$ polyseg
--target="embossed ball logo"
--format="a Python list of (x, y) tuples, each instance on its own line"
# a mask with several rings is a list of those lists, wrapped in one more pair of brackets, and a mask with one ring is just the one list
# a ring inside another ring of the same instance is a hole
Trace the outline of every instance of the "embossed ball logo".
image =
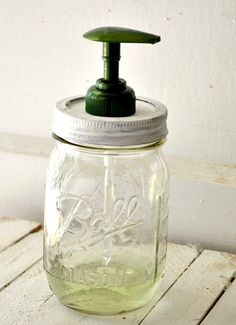
[(93, 202), (92, 197), (86, 194), (79, 196), (72, 194), (65, 194), (57, 198), (57, 211), (61, 214), (63, 222), (61, 226), (58, 230), (58, 237), (60, 238), (66, 232), (72, 236), (76, 236), (82, 248), (86, 249), (87, 247), (95, 245), (104, 240), (104, 238), (110, 238), (117, 234), (119, 234), (132, 228), (140, 226), (142, 222), (140, 217), (137, 219), (138, 201), (137, 196), (132, 196), (126, 199), (122, 198), (119, 198), (110, 203), (111, 211), (105, 211), (98, 207), (97, 208)]

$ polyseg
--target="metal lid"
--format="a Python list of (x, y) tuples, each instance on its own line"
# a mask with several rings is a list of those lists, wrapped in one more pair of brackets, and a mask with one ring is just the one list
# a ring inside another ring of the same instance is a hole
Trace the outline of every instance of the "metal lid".
[(78, 145), (91, 146), (109, 146), (113, 147), (143, 145), (160, 141), (166, 138), (168, 131), (166, 122), (167, 116), (167, 108), (159, 102), (149, 99), (140, 97), (136, 99), (136, 114), (126, 117), (104, 117), (88, 114), (85, 110), (85, 97), (72, 97), (61, 100), (57, 103), (54, 114), (54, 121), (52, 131), (59, 137), (69, 142)]

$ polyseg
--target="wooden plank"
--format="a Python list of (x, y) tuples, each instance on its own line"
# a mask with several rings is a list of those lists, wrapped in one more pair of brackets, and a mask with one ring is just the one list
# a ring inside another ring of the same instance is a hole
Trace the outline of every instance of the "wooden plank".
[(168, 249), (166, 272), (164, 279), (159, 289), (155, 298), (152, 302), (145, 307), (134, 312), (116, 316), (105, 317), (91, 316), (87, 317), (75, 311), (67, 309), (60, 304), (54, 296), (48, 300), (45, 304), (41, 306), (40, 311), (36, 314), (32, 315), (32, 318), (30, 324), (39, 325), (43, 323), (62, 325), (69, 324), (71, 325), (76, 324), (97, 325), (104, 324), (102, 325), (134, 324), (138, 324), (156, 303), (165, 293), (182, 273), (196, 257), (199, 253), (195, 248), (191, 248), (184, 246), (169, 244)]
[(32, 155), (42, 157), (48, 157), (54, 146), (54, 142), (52, 138), (46, 138), (30, 136), (19, 134), (8, 134), (0, 133), (0, 151), (15, 153), (22, 154)]
[(236, 165), (217, 164), (200, 161), (188, 160), (178, 159), (168, 156), (167, 159), (171, 171), (171, 175), (177, 177), (181, 179), (187, 179), (196, 181), (200, 181), (206, 183), (216, 183), (227, 186), (236, 188)]
[[(98, 325), (106, 323), (102, 322), (97, 322), (93, 320), (95, 317), (85, 314), (80, 313), (77, 311), (66, 307), (59, 303), (59, 302), (55, 295), (53, 295), (39, 308), (38, 312), (33, 314), (29, 322), (30, 325), (54, 324), (58, 325), (62, 325), (87, 324), (85, 325), (96, 324)], [(108, 324), (117, 324), (112, 322)], [(102, 320), (104, 318), (100, 317)]]
[[(179, 176), (175, 173), (171, 173), (179, 177), (172, 177), (172, 183), (170, 189), (171, 193), (169, 228), (169, 239), (174, 242), (199, 244), (205, 248), (236, 253), (236, 238), (234, 228), (230, 225), (234, 224), (236, 207), (236, 187), (228, 186), (224, 186), (220, 183), (200, 181), (190, 178)], [(38, 158), (34, 156), (27, 156), (16, 154), (0, 153), (1, 182), (4, 183), (4, 187), (0, 187), (0, 197), (1, 213), (7, 214), (11, 214), (18, 217), (25, 217), (30, 218), (33, 212), (39, 219), (43, 214), (43, 190), (47, 160), (43, 158)], [(12, 192), (15, 182), (22, 184), (14, 189), (14, 204), (12, 204)], [(197, 174), (197, 164), (189, 167), (187, 169)], [(185, 171), (185, 162), (181, 169), (181, 164), (177, 165), (179, 170)], [(8, 176), (9, 168), (13, 170), (10, 181)], [(28, 201), (35, 202), (31, 204), (21, 204)], [(230, 173), (230, 169), (224, 172), (225, 174)], [(34, 176), (36, 170), (37, 168), (37, 176)], [(214, 167), (210, 168), (214, 172)], [(20, 168), (21, 173), (17, 172)], [(30, 181), (34, 178), (34, 182)], [(214, 227), (210, 226), (214, 223)]]
[(235, 325), (236, 323), (236, 311), (235, 307), (236, 297), (236, 281), (234, 281), (229, 287), (207, 316), (201, 324), (202, 325), (220, 325), (224, 324), (229, 325)]
[(7, 248), (7, 249), (0, 253), (0, 290), (16, 278), (42, 257), (42, 231), (31, 234), (26, 237), (18, 242), (14, 245)]
[[(236, 188), (236, 165), (217, 164), (200, 161), (179, 159), (171, 156), (167, 156), (167, 159), (172, 175), (182, 179), (187, 179), (206, 182), (213, 183), (217, 183)], [(25, 154), (40, 157), (48, 157), (54, 146), (54, 141), (50, 138), (46, 138), (16, 134), (10, 134), (0, 133), (0, 151), (7, 152)]]
[(199, 324), (199, 323), (223, 291), (234, 274), (236, 270), (236, 256), (224, 253), (205, 250), (199, 257), (178, 280), (172, 288), (150, 313), (142, 323), (144, 325), (162, 324), (169, 325), (190, 325)]
[[(0, 293), (0, 325), (28, 325), (32, 314), (37, 314), (37, 313), (41, 306), (52, 294), (52, 293), (47, 283), (45, 273), (42, 264), (41, 260), (26, 272), (19, 277), (13, 282), (3, 290)], [(49, 324), (47, 321), (45, 324)]]
[(226, 187), (219, 184), (213, 184), (201, 182), (188, 181), (174, 177), (171, 178), (170, 197), (171, 197), (170, 208), (169, 239), (174, 242), (199, 244), (206, 249), (211, 249), (219, 251), (224, 251), (232, 253), (236, 253), (236, 244), (235, 227), (231, 226), (235, 224), (236, 198), (236, 188)]
[(8, 217), (0, 217), (0, 251), (4, 250), (5, 249), (27, 235), (32, 232), (35, 231), (41, 227), (39, 223), (31, 221), (19, 219), (16, 219)]

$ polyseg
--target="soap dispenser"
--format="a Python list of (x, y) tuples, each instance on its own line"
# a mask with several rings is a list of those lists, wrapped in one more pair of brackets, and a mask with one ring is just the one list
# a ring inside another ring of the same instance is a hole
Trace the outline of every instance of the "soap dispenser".
[(61, 302), (66, 306), (77, 309), (82, 312), (101, 315), (112, 315), (140, 308), (152, 299), (163, 275), (166, 255), (169, 174), (161, 149), (168, 132), (166, 122), (168, 109), (162, 104), (155, 100), (136, 96), (134, 90), (126, 84), (126, 80), (119, 78), (120, 43), (154, 43), (161, 41), (159, 36), (130, 29), (114, 27), (101, 27), (83, 34), (86, 39), (103, 43), (104, 76), (88, 89), (86, 96), (76, 96), (60, 100), (56, 106), (52, 130), (55, 141), (55, 147), (50, 156), (46, 188), (44, 234), (44, 265), (50, 287)]

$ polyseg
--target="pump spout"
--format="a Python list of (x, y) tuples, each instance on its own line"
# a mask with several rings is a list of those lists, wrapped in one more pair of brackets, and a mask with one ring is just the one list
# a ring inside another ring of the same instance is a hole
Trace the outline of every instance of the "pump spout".
[(120, 43), (147, 43), (154, 44), (160, 41), (160, 37), (156, 35), (130, 29), (117, 27), (102, 27), (89, 31), (82, 36), (90, 40), (103, 42), (104, 76), (96, 81), (96, 85), (91, 86), (88, 90), (86, 96), (86, 104), (85, 108), (87, 113), (98, 116), (111, 117), (123, 117), (135, 114), (136, 110), (135, 103), (136, 105), (136, 98), (134, 90), (130, 87), (126, 85), (126, 80), (119, 78)]
[(114, 82), (118, 82), (119, 76), (119, 70), (120, 50), (120, 43), (112, 43), (104, 42), (103, 45), (103, 50), (104, 70), (104, 80)]

